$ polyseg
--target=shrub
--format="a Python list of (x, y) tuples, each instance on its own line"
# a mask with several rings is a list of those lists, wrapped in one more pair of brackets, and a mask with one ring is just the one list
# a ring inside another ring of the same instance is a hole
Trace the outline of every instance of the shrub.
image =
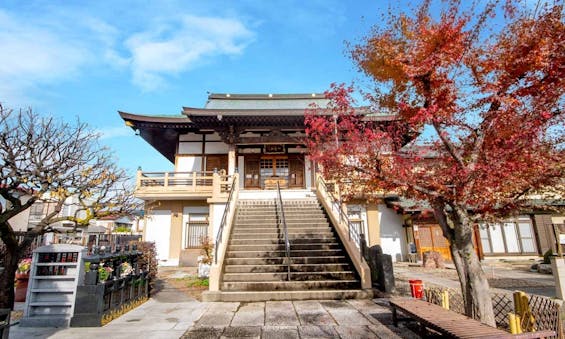
[(148, 275), (150, 279), (150, 283), (149, 288), (150, 290), (154, 288), (156, 283), (158, 268), (158, 263), (157, 256), (156, 247), (154, 242), (137, 242), (138, 250), (143, 253), (138, 262), (139, 267), (149, 271)]

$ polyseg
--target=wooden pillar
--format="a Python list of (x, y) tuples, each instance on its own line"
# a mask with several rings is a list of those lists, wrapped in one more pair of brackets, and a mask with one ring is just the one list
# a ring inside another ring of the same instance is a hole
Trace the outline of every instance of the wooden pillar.
[(378, 206), (372, 202), (371, 204), (367, 204), (366, 210), (367, 214), (368, 244), (369, 247), (376, 245), (380, 245), (381, 241), (380, 240), (380, 230), (379, 215)]
[(230, 144), (229, 146), (228, 155), (228, 175), (232, 175), (235, 173), (236, 163), (236, 147), (234, 144)]

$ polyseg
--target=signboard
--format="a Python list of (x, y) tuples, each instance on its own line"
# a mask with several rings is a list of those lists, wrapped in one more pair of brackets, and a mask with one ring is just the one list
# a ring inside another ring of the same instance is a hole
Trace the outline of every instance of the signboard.
[(285, 153), (285, 149), (284, 145), (272, 144), (268, 145), (265, 145), (264, 152), (266, 154), (283, 154)]

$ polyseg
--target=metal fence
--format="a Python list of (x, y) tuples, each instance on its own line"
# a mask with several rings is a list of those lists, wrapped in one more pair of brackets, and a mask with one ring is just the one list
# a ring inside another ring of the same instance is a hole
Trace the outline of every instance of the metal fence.
[(198, 248), (202, 247), (202, 241), (208, 234), (208, 230), (209, 224), (208, 220), (201, 220), (197, 221), (191, 221), (186, 223), (186, 231), (185, 248)]
[[(530, 310), (535, 320), (535, 330), (553, 330), (557, 332), (558, 336), (552, 338), (562, 338), (562, 327), (560, 319), (560, 306), (550, 298), (536, 295), (529, 295), (529, 304)], [(509, 293), (491, 293), (496, 324), (498, 328), (509, 331), (509, 327), (508, 314), (515, 311), (513, 295), (510, 291)], [(425, 288), (425, 296), (427, 301), (434, 304), (441, 305), (442, 299), (442, 293), (447, 290), (449, 294), (449, 309), (457, 313), (465, 314), (463, 298), (459, 290), (436, 287)], [(477, 318), (477, 312), (474, 312), (474, 318)]]

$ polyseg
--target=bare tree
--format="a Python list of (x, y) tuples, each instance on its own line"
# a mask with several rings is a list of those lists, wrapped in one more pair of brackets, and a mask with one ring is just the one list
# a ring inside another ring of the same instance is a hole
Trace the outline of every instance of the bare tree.
[[(98, 145), (98, 135), (78, 120), (74, 123), (66, 123), (50, 117), (43, 117), (31, 110), (15, 112), (0, 106), (0, 195), (5, 201), (4, 205), (0, 204), (0, 238), (5, 246), (4, 270), (0, 275), (0, 308), (12, 308), (14, 299), (14, 279), (18, 262), (35, 238), (44, 233), (48, 226), (58, 221), (69, 220), (76, 225), (87, 225), (91, 219), (110, 214), (129, 213), (133, 205), (131, 190), (124, 186), (127, 179), (125, 172), (116, 166), (108, 149)], [(18, 241), (9, 220), (13, 217), (32, 206), (35, 202), (47, 202), (52, 206), (35, 227), (26, 232), (23, 241)], [(78, 205), (73, 216), (61, 216), (61, 211), (70, 198)]]

